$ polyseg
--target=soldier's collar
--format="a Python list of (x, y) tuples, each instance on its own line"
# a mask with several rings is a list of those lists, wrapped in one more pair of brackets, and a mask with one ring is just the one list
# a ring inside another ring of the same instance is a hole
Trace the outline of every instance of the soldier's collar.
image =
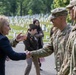
[(58, 32), (60, 33), (59, 36), (63, 36), (62, 35), (64, 36), (69, 29), (70, 27), (70, 25), (68, 25), (61, 31)]
[(69, 29), (69, 25), (65, 25), (67, 26), (60, 32), (64, 32), (64, 33)]
[(76, 31), (76, 23), (74, 27), (73, 25), (72, 31)]
[(59, 30), (57, 34), (58, 34), (58, 37), (64, 36), (66, 34), (65, 31), (61, 31)]
[(76, 23), (75, 19), (72, 24), (74, 27)]

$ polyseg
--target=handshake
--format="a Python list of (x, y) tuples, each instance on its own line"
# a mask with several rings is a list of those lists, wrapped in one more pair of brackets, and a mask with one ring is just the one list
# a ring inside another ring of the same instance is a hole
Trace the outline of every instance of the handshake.
[(31, 58), (32, 56), (31, 52), (27, 50), (25, 52), (26, 54), (26, 58)]

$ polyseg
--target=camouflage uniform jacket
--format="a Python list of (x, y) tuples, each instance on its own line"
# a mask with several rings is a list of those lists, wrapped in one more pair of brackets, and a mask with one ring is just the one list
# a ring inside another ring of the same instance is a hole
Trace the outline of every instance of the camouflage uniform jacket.
[(73, 44), (76, 36), (76, 34), (75, 30), (76, 30), (73, 26), (72, 29), (69, 35), (68, 40), (66, 45), (66, 49), (67, 49), (66, 55), (65, 55), (69, 62), (71, 60), (71, 56)]
[(73, 27), (72, 31), (69, 36), (68, 41), (68, 47), (67, 45), (68, 49), (68, 55), (67, 53), (68, 57), (68, 60), (70, 64), (70, 75), (76, 75), (75, 70), (76, 72), (76, 49), (75, 51), (76, 47), (76, 38), (75, 40), (76, 36), (76, 26), (74, 26), (74, 29)]
[(47, 46), (44, 48), (40, 49), (36, 51), (32, 51), (31, 54), (37, 56), (38, 57), (42, 57), (50, 55), (54, 52), (55, 58), (56, 67), (57, 73), (59, 71), (63, 61), (65, 50), (66, 43), (70, 32), (71, 30), (71, 26), (69, 25), (67, 25), (64, 29), (63, 31), (57, 30), (57, 32), (54, 32), (54, 33), (51, 38), (51, 43)]
[(67, 50), (65, 53), (63, 63), (60, 70), (61, 73), (59, 75), (63, 74), (64, 75), (68, 75), (70, 70), (70, 61), (71, 59), (72, 49), (75, 37), (75, 30), (72, 26), (72, 28), (67, 41), (66, 44), (65, 50)]

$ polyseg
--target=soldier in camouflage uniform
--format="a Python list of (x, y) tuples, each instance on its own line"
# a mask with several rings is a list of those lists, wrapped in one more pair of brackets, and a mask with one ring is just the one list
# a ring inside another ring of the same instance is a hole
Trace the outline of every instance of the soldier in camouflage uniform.
[[(76, 24), (76, 0), (72, 0), (72, 1), (70, 1), (70, 4), (67, 7), (69, 10), (70, 15), (73, 22), (74, 27), (73, 28), (70, 34), (69, 34), (69, 38), (68, 37), (67, 46), (66, 46), (67, 51), (65, 56), (66, 56), (66, 58), (63, 63), (62, 66), (60, 73), (58, 75), (65, 75), (66, 72), (68, 72), (68, 74), (67, 75), (69, 74), (69, 75), (76, 75), (76, 72), (75, 72), (76, 71), (76, 62), (75, 61), (76, 61), (76, 58), (75, 57), (76, 57), (76, 55), (75, 55), (76, 53), (75, 50), (76, 49), (75, 46), (76, 46), (76, 39), (75, 38), (76, 38), (76, 25), (75, 24)], [(69, 73), (69, 72), (71, 72)], [(75, 42), (74, 41), (75, 41)], [(74, 44), (73, 43), (74, 43)]]
[(65, 50), (66, 43), (70, 32), (71, 30), (71, 26), (67, 24), (66, 20), (68, 13), (66, 9), (62, 7), (61, 8), (57, 8), (51, 11), (51, 15), (52, 14), (50, 18), (50, 19), (52, 22), (55, 28), (56, 26), (58, 29), (56, 32), (55, 31), (51, 37), (51, 40), (49, 45), (44, 48), (34, 51), (30, 52), (30, 54), (38, 57), (44, 57), (50, 55), (54, 52), (55, 57), (55, 61), (56, 67), (57, 72), (59, 72), (61, 66), (63, 62)]
[[(74, 23), (73, 23), (74, 26), (71, 33), (70, 33), (69, 40), (68, 40), (70, 45), (71, 43), (72, 49), (69, 49), (71, 53), (71, 56), (69, 62), (70, 62), (70, 72), (69, 75), (76, 75), (76, 39), (75, 38), (76, 38), (76, 0), (72, 0), (70, 3), (67, 7), (68, 8), (71, 15), (70, 16), (71, 16), (71, 18), (73, 20)], [(75, 43), (73, 44), (73, 43)], [(72, 60), (70, 61), (70, 60)], [(70, 40), (70, 41), (69, 40)], [(70, 47), (70, 46), (69, 47)]]

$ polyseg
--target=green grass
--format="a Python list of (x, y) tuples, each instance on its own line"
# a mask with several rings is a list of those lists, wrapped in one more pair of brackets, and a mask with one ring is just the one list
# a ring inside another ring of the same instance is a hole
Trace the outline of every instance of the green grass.
[(24, 27), (12, 25), (11, 24), (11, 28), (17, 30), (27, 30), (27, 29), (24, 25)]

